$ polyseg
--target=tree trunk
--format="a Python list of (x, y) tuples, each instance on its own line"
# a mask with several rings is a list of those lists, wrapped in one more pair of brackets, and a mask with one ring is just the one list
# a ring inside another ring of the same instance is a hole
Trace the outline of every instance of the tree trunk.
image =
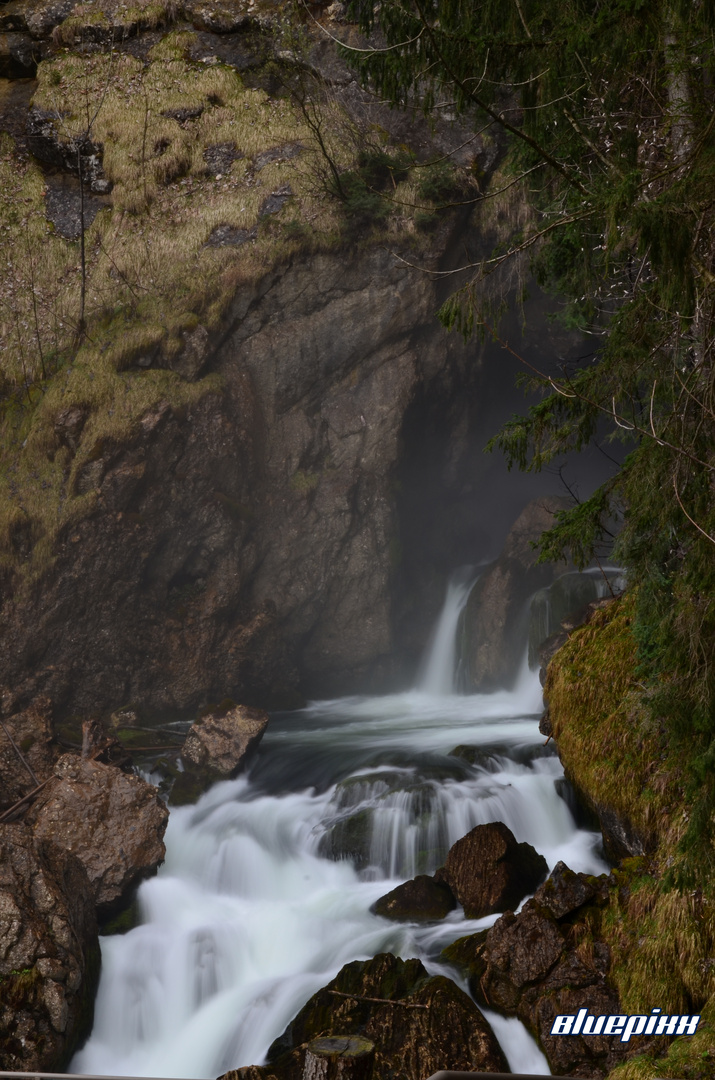
[(314, 1039), (307, 1046), (302, 1080), (370, 1080), (372, 1072), (374, 1055), (374, 1044), (369, 1040), (359, 1036), (331, 1036)]

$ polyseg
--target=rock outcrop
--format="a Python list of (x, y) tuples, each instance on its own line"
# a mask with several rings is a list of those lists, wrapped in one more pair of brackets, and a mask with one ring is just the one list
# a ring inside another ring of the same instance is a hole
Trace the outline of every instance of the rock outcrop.
[(372, 907), (375, 914), (396, 921), (435, 921), (443, 918), (456, 907), (455, 897), (448, 886), (427, 875), (418, 876), (398, 886), (377, 900)]
[(422, 1080), (440, 1069), (504, 1072), (508, 1070), (504, 1056), (490, 1028), (470, 998), (447, 978), (429, 976), (420, 961), (414, 959), (403, 961), (389, 954), (381, 954), (368, 961), (357, 961), (345, 966), (334, 980), (312, 997), (270, 1049), (267, 1064), (261, 1068), (251, 1067), (226, 1073), (223, 1080), (259, 1080), (273, 1076), (280, 1080), (301, 1080), (306, 1044), (316, 1037), (335, 1034), (363, 1036), (375, 1044), (374, 1076), (389, 1076), (397, 1080)]
[(611, 964), (610, 946), (593, 934), (599, 911), (609, 900), (609, 878), (576, 874), (561, 862), (518, 915), (508, 911), (487, 931), (462, 939), (447, 948), (442, 956), (467, 974), (471, 992), (479, 1003), (507, 1015), (517, 1015), (541, 1044), (553, 1073), (598, 1080), (623, 1060), (644, 1051), (644, 1038), (634, 1038), (626, 1045), (614, 1036), (578, 1036), (563, 1038), (549, 1034), (555, 1017), (587, 1008), (592, 1015), (623, 1013), (617, 993), (607, 978)]
[(65, 1067), (78, 1043), (90, 1032), (93, 1014), (93, 1003), (99, 972), (99, 950), (93, 891), (82, 863), (57, 845), (38, 837), (24, 824), (0, 825), (0, 1068), (9, 1071), (57, 1070)]
[(527, 602), (534, 591), (549, 585), (560, 573), (553, 564), (537, 564), (538, 553), (532, 546), (544, 531), (553, 526), (555, 513), (568, 507), (567, 500), (553, 496), (546, 496), (528, 504), (510, 530), (499, 558), (482, 574), (472, 590), (463, 617), (463, 655), (466, 661), (468, 682), (471, 689), (482, 692), (510, 686), (516, 677), (524, 650), (524, 641), (527, 624)]
[(463, 907), (467, 918), (476, 918), (513, 908), (543, 880), (549, 870), (545, 859), (528, 843), (518, 843), (508, 827), (499, 821), (477, 826), (451, 847), (444, 865), (435, 875), (436, 881), (445, 883)]
[(188, 733), (181, 752), (186, 765), (224, 779), (234, 777), (245, 765), (247, 760), (258, 745), (268, 723), (268, 715), (263, 710), (230, 704), (223, 710), (218, 708), (205, 713), (192, 727)]
[(144, 878), (153, 874), (165, 855), (163, 837), (169, 813), (151, 785), (114, 767), (66, 753), (56, 764), (54, 777), (38, 797), (25, 818), (39, 840), (46, 839), (68, 854), (80, 861), (86, 871), (100, 916), (109, 915), (127, 899), (132, 889)]

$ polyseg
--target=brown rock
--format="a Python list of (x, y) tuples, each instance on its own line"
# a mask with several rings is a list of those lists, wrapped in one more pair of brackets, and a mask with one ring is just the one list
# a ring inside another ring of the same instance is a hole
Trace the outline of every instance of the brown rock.
[(299, 1048), (317, 1036), (349, 1033), (370, 1039), (375, 1045), (374, 1077), (391, 1076), (407, 1080), (421, 1080), (441, 1069), (506, 1072), (508, 1068), (502, 1052), (486, 1021), (469, 997), (446, 977), (429, 977), (421, 962), (415, 959), (404, 961), (389, 954), (381, 954), (366, 962), (357, 961), (345, 966), (334, 980), (312, 997), (268, 1052), (268, 1064), (261, 1069), (262, 1077), (275, 1076), (279, 1080), (297, 1080), (301, 1077), (303, 1053)]
[(529, 844), (518, 843), (508, 827), (499, 821), (477, 826), (450, 848), (444, 867), (438, 871), (434, 879), (446, 883), (463, 907), (468, 918), (478, 918), (488, 914), (513, 908), (543, 880), (548, 869), (545, 859)]
[(535, 902), (549, 911), (555, 918), (559, 919), (576, 910), (591, 899), (595, 893), (594, 887), (590, 884), (586, 875), (575, 873), (560, 860), (556, 865), (547, 881), (537, 889), (534, 898)]
[(488, 965), (495, 970), (517, 990), (521, 990), (527, 984), (542, 980), (554, 966), (564, 950), (565, 941), (564, 936), (554, 920), (543, 914), (537, 909), (533, 901), (528, 901), (518, 916), (508, 913), (496, 922), (487, 936), (484, 953)]
[(182, 757), (189, 765), (210, 771), (226, 778), (235, 776), (245, 764), (246, 759), (257, 746), (268, 724), (268, 715), (263, 710), (241, 706), (232, 706), (224, 712), (217, 710), (207, 714), (194, 724), (187, 735), (182, 751)]
[(163, 836), (168, 818), (168, 811), (153, 787), (137, 777), (125, 774), (117, 768), (67, 753), (57, 761), (55, 771), (56, 775), (34, 803), (27, 817), (38, 838), (50, 840), (79, 859), (87, 872), (100, 914), (105, 915), (121, 904), (135, 885), (155, 872), (165, 855)]
[(10, 1071), (62, 1071), (80, 1040), (88, 1034), (92, 1019), (92, 1005), (99, 972), (99, 950), (93, 893), (81, 862), (45, 840), (38, 840), (25, 824), (0, 825), (0, 1069)]
[(435, 921), (443, 918), (456, 907), (456, 900), (448, 886), (442, 882), (435, 881), (433, 877), (426, 875), (420, 875), (402, 884), (378, 899), (371, 909), (378, 915), (397, 921)]

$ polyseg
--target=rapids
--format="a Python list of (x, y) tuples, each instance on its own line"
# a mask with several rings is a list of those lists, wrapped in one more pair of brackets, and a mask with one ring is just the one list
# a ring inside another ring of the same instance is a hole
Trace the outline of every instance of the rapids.
[[(465, 697), (452, 693), (455, 666), (454, 639), (469, 585), (464, 574), (450, 588), (423, 667), (420, 689), (382, 697), (362, 697), (316, 702), (299, 711), (274, 715), (248, 775), (215, 785), (195, 806), (172, 809), (166, 837), (167, 858), (158, 875), (139, 889), (142, 924), (123, 936), (102, 937), (102, 972), (92, 1036), (70, 1065), (72, 1073), (211, 1078), (231, 1068), (261, 1063), (268, 1048), (307, 999), (350, 961), (388, 950), (404, 958), (418, 956), (431, 972), (455, 973), (440, 966), (439, 952), (454, 939), (492, 924), (498, 915), (468, 922), (459, 910), (437, 925), (394, 924), (370, 914), (374, 901), (401, 881), (440, 866), (450, 846), (476, 824), (504, 820), (519, 841), (532, 843), (552, 866), (561, 858), (576, 871), (603, 872), (598, 835), (577, 828), (559, 784), (563, 775), (559, 760), (537, 730), (542, 697), (537, 675), (525, 665), (514, 690)], [(549, 1073), (545, 1059), (520, 1023), (486, 1013), (514, 1071)], [(342, 847), (355, 857), (335, 860)]]

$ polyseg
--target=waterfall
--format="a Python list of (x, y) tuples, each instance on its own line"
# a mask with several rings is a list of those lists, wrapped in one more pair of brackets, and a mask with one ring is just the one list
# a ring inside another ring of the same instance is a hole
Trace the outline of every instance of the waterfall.
[(449, 695), (457, 692), (457, 632), (460, 617), (476, 579), (474, 568), (469, 566), (461, 568), (454, 573), (449, 580), (442, 609), (430, 638), (424, 659), (418, 685), (422, 692), (433, 695)]
[[(196, 805), (172, 809), (166, 836), (167, 858), (158, 875), (139, 888), (141, 924), (125, 935), (102, 939), (102, 971), (92, 1036), (70, 1065), (71, 1072), (132, 1076), (215, 1077), (229, 1069), (262, 1062), (269, 1047), (311, 995), (333, 978), (345, 963), (387, 951), (404, 958), (420, 957), (431, 972), (455, 975), (440, 959), (441, 950), (457, 938), (492, 925), (497, 916), (468, 921), (459, 909), (435, 925), (395, 924), (371, 914), (371, 904), (403, 879), (441, 866), (450, 846), (476, 824), (503, 820), (519, 840), (534, 844), (552, 867), (560, 858), (577, 871), (599, 873), (605, 870), (596, 833), (578, 829), (558, 787), (564, 775), (558, 758), (537, 731), (541, 700), (538, 678), (526, 665), (515, 689), (483, 695), (453, 694), (456, 627), (469, 587), (465, 574), (450, 584), (419, 689), (380, 697), (357, 697), (312, 703), (302, 710), (274, 715), (249, 774), (214, 786)], [(489, 1017), (513, 1071), (548, 1073), (547, 1062), (519, 1021)]]

